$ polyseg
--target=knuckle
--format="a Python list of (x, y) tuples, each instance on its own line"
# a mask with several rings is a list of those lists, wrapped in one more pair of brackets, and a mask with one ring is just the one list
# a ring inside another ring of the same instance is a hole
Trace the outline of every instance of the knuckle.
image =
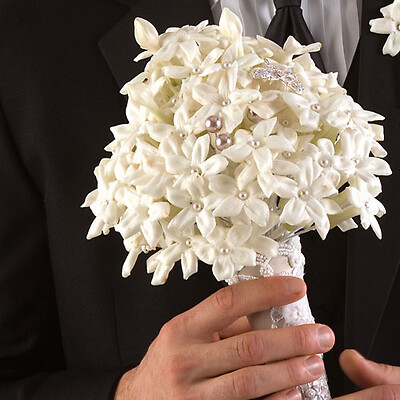
[(192, 364), (188, 358), (179, 354), (174, 354), (169, 357), (165, 362), (165, 366), (164, 370), (166, 375), (167, 380), (171, 383), (177, 384), (183, 381), (183, 379), (189, 376), (192, 366)]
[(246, 397), (244, 398), (252, 397), (256, 397), (257, 387), (257, 380), (255, 374), (248, 373), (246, 370), (242, 370), (235, 373), (232, 377), (232, 389), (234, 396), (239, 398)]
[(262, 362), (263, 352), (263, 346), (264, 348), (263, 342), (259, 336), (253, 333), (241, 336), (236, 342), (235, 351), (240, 360), (246, 364), (255, 363), (257, 364)]
[(214, 296), (214, 300), (217, 308), (223, 312), (226, 312), (231, 310), (234, 306), (234, 292), (232, 286), (228, 286), (216, 292)]
[(385, 400), (399, 400), (400, 398), (400, 391), (395, 389), (395, 387), (391, 385), (385, 385), (379, 387), (379, 391), (374, 399)]
[(288, 380), (292, 386), (294, 386), (300, 383), (304, 383), (305, 382), (301, 382), (304, 380), (302, 371), (302, 367), (299, 366), (297, 362), (287, 362), (286, 365), (286, 373)]
[(307, 352), (310, 347), (310, 340), (311, 336), (309, 330), (306, 326), (301, 326), (295, 329), (294, 330), (294, 347), (296, 351), (303, 354)]

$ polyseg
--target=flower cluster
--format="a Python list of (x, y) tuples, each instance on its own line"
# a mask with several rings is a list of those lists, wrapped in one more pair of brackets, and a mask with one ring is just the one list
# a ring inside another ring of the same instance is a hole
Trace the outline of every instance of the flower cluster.
[(400, 52), (400, 0), (396, 0), (391, 4), (380, 9), (380, 10), (384, 18), (378, 18), (370, 20), (371, 32), (381, 34), (385, 34), (389, 35), (387, 39), (383, 48), (383, 54), (388, 54), (394, 57)]
[(279, 241), (315, 228), (323, 239), (335, 225), (344, 231), (357, 226), (353, 218), (360, 215), (363, 228), (371, 227), (380, 238), (381, 234), (376, 218), (386, 213), (384, 207), (375, 197), (382, 191), (378, 176), (391, 174), (389, 166), (382, 158), (387, 154), (379, 142), (383, 140), (383, 127), (369, 122), (383, 119), (379, 114), (363, 110), (338, 84), (336, 73), (325, 74), (315, 67), (309, 53), (320, 49), (319, 43), (303, 47), (291, 36), (282, 48), (266, 38), (243, 37), (241, 23), (236, 15), (225, 8), (218, 26), (209, 26), (206, 21), (196, 26), (169, 29), (161, 36), (149, 22), (139, 18), (135, 20), (135, 37), (144, 51), (136, 59), (151, 57), (144, 71), (124, 86), (120, 92), (128, 96), (127, 113), (128, 123), (110, 128), (115, 138), (106, 148), (113, 156), (101, 160), (95, 171), (99, 187), (87, 195), (83, 207), (90, 207), (95, 217), (88, 233), (88, 239), (107, 233), (113, 228), (122, 235), (128, 255), (123, 266), (123, 276), (129, 275), (140, 253), (156, 250), (147, 260), (148, 273), (153, 273), (152, 285), (164, 284), (175, 263), (180, 260), (185, 280), (197, 271), (199, 260), (213, 265), (213, 273), (218, 280), (228, 279), (244, 266), (255, 266), (257, 252), (272, 258), (277, 255)]

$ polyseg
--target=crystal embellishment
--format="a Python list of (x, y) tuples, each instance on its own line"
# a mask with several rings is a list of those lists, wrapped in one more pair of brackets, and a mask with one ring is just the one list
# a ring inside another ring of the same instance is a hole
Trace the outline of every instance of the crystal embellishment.
[(266, 79), (272, 81), (281, 81), (284, 85), (288, 87), (297, 93), (304, 93), (304, 87), (298, 79), (294, 72), (282, 69), (272, 65), (266, 60), (266, 67), (260, 67), (254, 68), (251, 72), (253, 79)]

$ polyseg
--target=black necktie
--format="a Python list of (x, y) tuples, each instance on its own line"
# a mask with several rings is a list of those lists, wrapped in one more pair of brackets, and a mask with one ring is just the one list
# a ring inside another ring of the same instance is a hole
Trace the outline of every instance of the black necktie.
[[(303, 45), (307, 45), (315, 42), (304, 19), (301, 7), (301, 0), (274, 0), (274, 4), (276, 9), (276, 13), (272, 19), (265, 36), (282, 47), (289, 35), (292, 36)], [(325, 72), (326, 70), (319, 52), (311, 54), (314, 61), (318, 68)]]

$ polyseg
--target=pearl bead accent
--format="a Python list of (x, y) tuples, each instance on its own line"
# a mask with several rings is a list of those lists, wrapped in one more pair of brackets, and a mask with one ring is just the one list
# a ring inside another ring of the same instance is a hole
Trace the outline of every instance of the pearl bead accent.
[(248, 197), (248, 193), (244, 191), (243, 191), (239, 193), (238, 196), (240, 200), (246, 200)]
[(287, 120), (283, 120), (281, 123), (284, 127), (288, 127), (290, 124), (291, 123)]
[(292, 155), (292, 153), (288, 151), (284, 151), (282, 154), (284, 158), (290, 158)]
[(200, 72), (200, 67), (197, 66), (193, 68), (192, 71), (193, 74), (199, 74)]
[(232, 144), (232, 137), (228, 134), (219, 134), (217, 137), (215, 142), (217, 149), (222, 151), (223, 150), (231, 146)]
[(371, 205), (370, 204), (368, 201), (366, 202), (365, 203), (365, 208), (369, 209)]
[(232, 65), (232, 63), (230, 62), (224, 62), (222, 65), (223, 68), (226, 69), (231, 67)]
[(231, 104), (231, 101), (228, 99), (227, 99), (222, 102), (222, 106), (226, 107), (227, 106)]
[(328, 159), (321, 158), (319, 161), (319, 164), (323, 167), (327, 167), (331, 165), (331, 161)]
[(189, 239), (187, 239), (185, 243), (186, 245), (186, 246), (190, 247), (192, 245), (192, 241)]
[(304, 197), (302, 198), (309, 196), (309, 194), (310, 194), (308, 190), (300, 190), (299, 193), (299, 197)]
[(195, 211), (201, 211), (202, 209), (203, 208), (201, 203), (197, 202), (195, 203), (193, 203), (192, 206)]
[(360, 160), (359, 159), (355, 159), (354, 162), (356, 165), (360, 163)]
[(201, 172), (199, 168), (195, 167), (191, 169), (190, 173), (193, 174), (201, 174)]
[(177, 99), (176, 98), (172, 98), (172, 101), (171, 99), (172, 104), (176, 104), (177, 103)]
[(180, 131), (179, 136), (181, 139), (186, 139), (188, 135), (187, 134), (186, 132), (181, 132)]
[(258, 148), (260, 145), (260, 141), (256, 140), (252, 140), (251, 142), (250, 140), (250, 145), (254, 148)]
[(205, 122), (205, 126), (208, 132), (214, 133), (219, 132), (222, 128), (222, 120), (219, 116), (215, 115), (212, 115), (207, 118)]
[(400, 24), (397, 25), (397, 30), (399, 30), (400, 32)]
[(252, 110), (250, 108), (247, 114), (248, 119), (251, 121), (256, 123), (257, 122), (261, 121), (263, 119), (257, 114)]
[(230, 251), (230, 249), (228, 248), (221, 248), (220, 251), (221, 254), (228, 254)]
[(316, 103), (311, 105), (311, 110), (317, 112), (321, 111), (320, 110), (320, 105)]

